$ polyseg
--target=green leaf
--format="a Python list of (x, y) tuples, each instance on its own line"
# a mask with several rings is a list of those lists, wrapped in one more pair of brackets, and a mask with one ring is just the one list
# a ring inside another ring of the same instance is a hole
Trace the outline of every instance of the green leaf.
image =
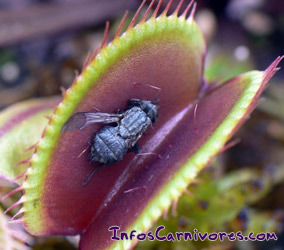
[(32, 156), (34, 150), (26, 150), (31, 146), (38, 142), (41, 137), (44, 128), (47, 124), (49, 120), (45, 117), (51, 115), (54, 107), (58, 102), (60, 98), (47, 98), (43, 99), (35, 99), (18, 103), (7, 108), (0, 113), (0, 149), (1, 153), (0, 160), (0, 176), (6, 179), (20, 183), (21, 183), (21, 179), (15, 181), (14, 179), (25, 171), (29, 163), (17, 164), (28, 159)]

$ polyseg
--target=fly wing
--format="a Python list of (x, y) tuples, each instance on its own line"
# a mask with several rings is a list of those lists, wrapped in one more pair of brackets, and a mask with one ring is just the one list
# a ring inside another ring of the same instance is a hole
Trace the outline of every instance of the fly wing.
[(82, 130), (82, 129), (91, 124), (100, 123), (104, 123), (106, 124), (118, 122), (123, 116), (123, 114), (115, 114), (107, 113), (95, 112), (97, 113), (91, 112), (78, 112), (71, 116), (62, 127), (61, 132), (64, 133), (64, 132), (78, 129)]

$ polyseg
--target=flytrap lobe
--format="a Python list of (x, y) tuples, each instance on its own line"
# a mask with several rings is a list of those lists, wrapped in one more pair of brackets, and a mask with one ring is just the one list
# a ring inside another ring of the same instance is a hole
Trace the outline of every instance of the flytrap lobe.
[[(81, 234), (80, 249), (107, 249), (111, 248), (126, 249), (134, 245), (136, 241), (111, 241), (109, 227), (116, 225), (123, 231), (137, 230), (139, 232), (147, 231), (151, 226), (170, 205), (177, 200), (195, 178), (199, 171), (208, 165), (213, 156), (217, 154), (255, 106), (255, 102), (268, 81), (274, 74), (281, 59), (280, 57), (265, 71), (252, 71), (236, 77), (209, 92), (203, 89), (203, 71), (206, 46), (204, 39), (194, 20), (195, 3), (191, 2), (186, 7), (181, 0), (173, 13), (168, 17), (168, 12), (173, 1), (170, 0), (163, 11), (161, 8), (162, 1), (158, 2), (151, 16), (147, 17), (155, 1), (151, 2), (142, 19), (138, 21), (138, 17), (146, 1), (142, 3), (125, 33), (121, 34), (126, 18), (125, 14), (113, 40), (106, 45), (109, 27), (108, 22), (101, 47), (87, 57), (82, 73), (76, 77), (73, 84), (64, 94), (64, 98), (55, 110), (40, 141), (38, 142), (23, 184), (20, 188), (24, 193), (21, 199), (14, 206), (22, 204), (20, 212), (23, 216), (19, 220), (31, 234), (43, 236), (55, 234), (72, 235)], [(129, 151), (120, 162), (101, 168), (86, 186), (82, 185), (95, 168), (99, 166), (97, 162), (90, 162), (88, 148), (93, 136), (106, 124), (93, 124), (84, 128), (61, 132), (63, 126), (72, 115), (81, 112), (95, 112), (94, 107), (102, 112), (111, 113), (127, 110), (127, 102), (133, 98), (152, 101), (159, 100), (159, 113), (156, 121), (138, 141), (141, 154)]]
[(40, 138), (43, 130), (48, 122), (48, 116), (52, 114), (54, 107), (59, 103), (60, 99), (59, 97), (48, 97), (50, 98), (33, 99), (17, 103), (1, 111), (0, 116), (0, 149), (1, 153), (0, 162), (0, 177), (14, 183), (21, 184), (23, 180), (24, 172), (26, 170), (29, 163), (37, 142)]

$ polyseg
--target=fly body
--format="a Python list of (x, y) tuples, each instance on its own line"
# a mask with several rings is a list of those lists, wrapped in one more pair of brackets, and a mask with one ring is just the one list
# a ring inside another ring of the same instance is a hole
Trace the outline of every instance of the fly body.
[(76, 113), (72, 116), (69, 119), (64, 125), (62, 129), (63, 132), (76, 129), (82, 129), (87, 126), (94, 123), (117, 124), (115, 126), (106, 125), (96, 133), (93, 135), (93, 139), (91, 143), (91, 148), (89, 156), (90, 160), (96, 162), (100, 163), (100, 166), (95, 169), (84, 184), (85, 185), (89, 182), (97, 170), (101, 167), (119, 162), (123, 159), (126, 153), (134, 149), (138, 150), (137, 142), (146, 130), (156, 121), (158, 114), (158, 107), (155, 102), (137, 99), (130, 99), (127, 110), (121, 113), (116, 114), (97, 112), (82, 112)]

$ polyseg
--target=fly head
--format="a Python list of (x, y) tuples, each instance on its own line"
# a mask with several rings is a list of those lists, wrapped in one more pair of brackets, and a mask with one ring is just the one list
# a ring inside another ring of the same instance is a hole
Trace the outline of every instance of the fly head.
[(134, 107), (135, 106), (141, 108), (147, 115), (151, 120), (153, 124), (156, 120), (158, 115), (158, 106), (156, 105), (158, 101), (152, 102), (154, 101), (149, 101), (137, 99), (130, 99), (129, 101), (128, 108)]

